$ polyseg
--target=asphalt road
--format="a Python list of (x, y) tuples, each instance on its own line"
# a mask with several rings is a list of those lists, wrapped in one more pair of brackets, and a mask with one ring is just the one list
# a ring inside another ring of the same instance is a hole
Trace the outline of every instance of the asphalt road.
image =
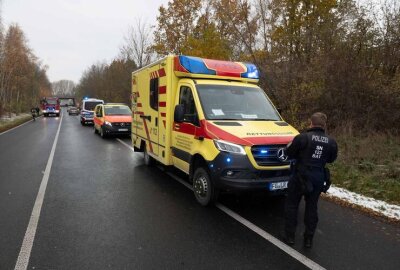
[[(94, 134), (91, 126), (81, 127), (77, 116), (69, 116), (64, 113), (50, 174), (30, 257), (28, 269), (308, 269), (305, 265), (267, 240), (229, 216), (217, 207), (205, 208), (198, 205), (189, 189), (156, 167), (150, 168), (143, 165), (141, 153), (135, 153), (116, 139), (103, 139)], [(50, 117), (31, 122), (0, 136), (0, 269), (14, 269), (18, 257), (61, 118)], [(400, 228), (368, 217), (356, 211), (321, 200), (319, 205), (320, 221), (313, 248), (306, 251), (302, 246), (301, 240), (302, 225), (298, 229), (298, 237), (294, 249), (322, 267), (329, 269), (400, 269)], [(283, 227), (283, 200), (267, 198), (261, 195), (239, 197), (225, 194), (220, 200), (221, 204), (269, 234), (279, 238)], [(130, 139), (122, 138), (123, 142), (130, 144)]]

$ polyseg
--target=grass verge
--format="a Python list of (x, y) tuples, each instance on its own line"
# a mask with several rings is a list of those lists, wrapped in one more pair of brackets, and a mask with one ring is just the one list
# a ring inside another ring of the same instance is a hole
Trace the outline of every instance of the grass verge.
[(32, 119), (32, 116), (28, 114), (23, 114), (16, 118), (11, 120), (5, 120), (1, 119), (0, 122), (0, 133), (1, 133), (15, 127), (24, 123)]
[(368, 134), (367, 136), (357, 136), (335, 132), (334, 136), (338, 142), (339, 148), (338, 160), (330, 167), (332, 174), (332, 182), (336, 185), (358, 193), (394, 204), (400, 205), (400, 137), (395, 135), (379, 133)]

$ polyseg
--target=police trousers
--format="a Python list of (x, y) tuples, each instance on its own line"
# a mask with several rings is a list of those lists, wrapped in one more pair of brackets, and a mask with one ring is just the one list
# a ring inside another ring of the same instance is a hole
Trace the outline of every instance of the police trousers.
[[(293, 236), (295, 235), (298, 219), (298, 210), (301, 199), (304, 195), (305, 203), (305, 209), (304, 218), (305, 230), (304, 235), (310, 237), (314, 236), (318, 221), (318, 213), (317, 205), (324, 182), (324, 175), (323, 170), (316, 168), (316, 169), (307, 171), (300, 176), (297, 172), (290, 180), (288, 186), (288, 194), (285, 207), (285, 234)], [(305, 190), (304, 181), (308, 181), (308, 186), (312, 187)]]

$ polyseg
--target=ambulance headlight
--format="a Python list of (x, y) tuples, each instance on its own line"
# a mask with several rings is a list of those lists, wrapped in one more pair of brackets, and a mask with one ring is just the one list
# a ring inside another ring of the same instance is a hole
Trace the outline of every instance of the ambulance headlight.
[(214, 143), (218, 150), (234, 154), (246, 155), (246, 153), (243, 147), (243, 146), (235, 144), (221, 140), (214, 140)]
[(111, 127), (113, 125), (109, 122), (107, 121), (103, 122), (106, 124), (104, 125), (107, 125)]

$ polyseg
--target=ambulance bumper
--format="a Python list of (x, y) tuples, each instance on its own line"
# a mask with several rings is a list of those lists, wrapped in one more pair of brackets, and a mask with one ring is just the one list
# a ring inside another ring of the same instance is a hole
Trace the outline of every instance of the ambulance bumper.
[(284, 193), (287, 189), (288, 182), (291, 176), (291, 172), (287, 169), (279, 170), (259, 170), (254, 168), (246, 155), (234, 155), (222, 152), (221, 152), (216, 159), (208, 164), (211, 176), (216, 186), (221, 189), (229, 191), (261, 190), (279, 194)]
[(124, 127), (118, 126), (112, 126), (104, 125), (104, 130), (107, 135), (130, 135), (131, 133), (131, 127), (129, 126), (122, 126)]

